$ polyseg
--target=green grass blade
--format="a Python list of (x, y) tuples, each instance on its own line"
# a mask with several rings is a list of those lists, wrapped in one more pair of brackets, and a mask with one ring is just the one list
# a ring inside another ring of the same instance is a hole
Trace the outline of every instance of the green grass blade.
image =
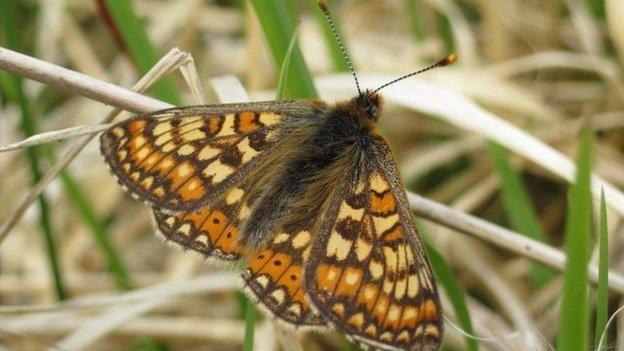
[(299, 32), (300, 27), (298, 26), (293, 34), (283, 63), (281, 67), (276, 90), (276, 100), (283, 100), (285, 97), (285, 93), (286, 83), (288, 79), (288, 75), (289, 71), (290, 63), (292, 59), (293, 50), (297, 44), (297, 39)]
[[(322, 31), (324, 40), (329, 52), (335, 71), (340, 72), (350, 72), (349, 67), (344, 57), (339, 43), (334, 36), (325, 16), (317, 4), (316, 0), (310, 1), (312, 9), (311, 9)], [(338, 24), (334, 18), (335, 29), (341, 39), (343, 38)], [(342, 41), (344, 46), (345, 45), (344, 40)], [(332, 6), (328, 2), (328, 6)], [(345, 46), (346, 51), (348, 51)]]
[(257, 317), (257, 311), (254, 305), (250, 299), (246, 299), (246, 307), (245, 320), (246, 322), (245, 327), (245, 331), (243, 349), (245, 351), (253, 351), (255, 324)]
[[(44, 238), (49, 265), (53, 279), (52, 279), (56, 296), (60, 301), (67, 297), (63, 276), (58, 256), (58, 251), (52, 227), (48, 202), (46, 197), (43, 193), (38, 196), (37, 202), (40, 211), (39, 216), (40, 224)], [(24, 92), (21, 77), (8, 74), (7, 87), (10, 91), (9, 95), (13, 97), (19, 106), (21, 111), (20, 128), (25, 136), (31, 136), (37, 133), (37, 122), (32, 113), (28, 99)], [(0, 15), (3, 23), (2, 28), (7, 47), (20, 52), (19, 41), (16, 31), (20, 28), (17, 19), (17, 13), (14, 2), (10, 1), (0, 1)], [(33, 178), (32, 180), (33, 184), (37, 183), (41, 178), (42, 174), (40, 163), (41, 152), (45, 147), (31, 148), (25, 150)]]
[(133, 339), (130, 345), (126, 350), (129, 351), (167, 351), (169, 348), (162, 344), (151, 339), (144, 337), (138, 337)]
[[(283, 65), (294, 30), (294, 21), (286, 5), (283, 0), (249, 0), (256, 13), (270, 48), (275, 64), (277, 73)], [(317, 96), (317, 92), (310, 73), (306, 65), (299, 47), (295, 46), (293, 50), (292, 57), (288, 73), (288, 79), (285, 85), (284, 93), (286, 98), (308, 98)]]
[(605, 1), (603, 0), (586, 0), (588, 7), (591, 11), (591, 12), (596, 18), (597, 22), (598, 22), (605, 19), (606, 10), (605, 9)]
[[(460, 325), (467, 334), (474, 335), (474, 331), (465, 298), (465, 293), (461, 287), (457, 282), (453, 273), (441, 254), (437, 250), (431, 246), (425, 245), (432, 268), (436, 275), (437, 280), (444, 288), (456, 314)], [(478, 344), (473, 338), (465, 337), (466, 345), (467, 349), (471, 351), (478, 351)]]
[(608, 237), (608, 233), (606, 204), (605, 200), (604, 191), (601, 192), (600, 211), (599, 246), (599, 273), (598, 288), (597, 305), (596, 318), (595, 341), (596, 347), (599, 344), (601, 337), (606, 331), (606, 325), (608, 317), (608, 278), (609, 262)]
[(436, 17), (437, 23), (437, 27), (440, 38), (444, 43), (445, 52), (454, 52), (454, 44), (452, 30), (450, 23), (448, 19), (444, 14), (438, 13)]
[[(111, 17), (123, 40), (124, 44), (141, 72), (145, 73), (155, 65), (161, 56), (151, 42), (143, 25), (132, 7), (133, 1), (127, 1), (105, 0), (106, 7)], [(150, 90), (156, 98), (177, 105), (182, 105), (182, 100), (170, 78), (164, 77), (154, 84)]]
[[(489, 142), (487, 146), (491, 161), (501, 180), (501, 196), (504, 209), (513, 229), (527, 236), (544, 243), (546, 236), (541, 229), (539, 220), (536, 212), (530, 201), (528, 193), (523, 183), (520, 175), (511, 165), (509, 161), (509, 155), (506, 149), (495, 143)], [(535, 286), (541, 286), (548, 281), (554, 276), (553, 272), (541, 265), (537, 264), (533, 264), (530, 276), (532, 281)]]
[(587, 350), (588, 344), (588, 320), (589, 316), (588, 303), (588, 275), (587, 268), (589, 257), (590, 234), (591, 228), (591, 195), (590, 191), (592, 134), (586, 129), (581, 132), (580, 145), (577, 157), (577, 172), (575, 182), (571, 188), (565, 232), (565, 241), (564, 246), (567, 258), (564, 274), (563, 295), (559, 313), (559, 328), (557, 338), (557, 349), (561, 351), (575, 350), (573, 351)]

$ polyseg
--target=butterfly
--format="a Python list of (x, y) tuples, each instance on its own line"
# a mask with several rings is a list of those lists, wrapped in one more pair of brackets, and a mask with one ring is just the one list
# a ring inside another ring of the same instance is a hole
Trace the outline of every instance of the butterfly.
[[(268, 313), (282, 323), (297, 328), (321, 329), (330, 325), (343, 332), (363, 349), (400, 350), (437, 350), (440, 346), (443, 330), (441, 306), (432, 272), (415, 226), (404, 187), (390, 148), (375, 126), (382, 112), (381, 89), (361, 91), (356, 77), (358, 96), (332, 105), (316, 100), (277, 101), (181, 107), (140, 115), (116, 124), (100, 135), (101, 151), (113, 175), (132, 196), (150, 204), (157, 230), (165, 239), (210, 258), (226, 261), (247, 260), (247, 268), (242, 274), (246, 292)], [(455, 62), (453, 54), (426, 69)]]

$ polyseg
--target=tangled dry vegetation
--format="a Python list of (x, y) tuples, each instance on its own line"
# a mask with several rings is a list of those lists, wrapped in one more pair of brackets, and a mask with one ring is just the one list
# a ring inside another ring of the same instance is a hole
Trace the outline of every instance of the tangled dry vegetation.
[[(480, 350), (551, 349), (555, 346), (563, 282), (557, 250), (551, 256), (531, 253), (510, 232), (519, 232), (560, 250), (563, 246), (569, 188), (582, 127), (594, 132), (593, 171), (605, 183), (594, 183), (595, 210), (601, 186), (606, 186), (610, 261), (613, 282), (608, 301), (609, 316), (621, 306), (624, 287), (624, 88), (622, 66), (624, 62), (624, 6), (621, 1), (541, 0), (481, 0), (365, 1), (346, 0), (330, 2), (364, 86), (372, 86), (427, 64), (453, 50), (461, 59), (455, 66), (444, 68), (388, 88), (381, 126), (393, 148), (410, 191), (511, 230), (498, 239), (465, 235), (472, 229), (450, 224), (451, 218), (418, 221), (428, 242), (441, 253), (464, 293)], [(4, 238), (0, 248), (0, 343), (8, 349), (173, 350), (240, 350), (245, 338), (244, 304), (237, 290), (237, 267), (221, 267), (168, 247), (154, 236), (147, 208), (127, 196), (114, 182), (101, 159), (96, 142), (90, 142), (65, 171), (46, 187), (47, 212), (36, 201)], [(209, 78), (225, 75), (237, 75), (253, 101), (275, 97), (276, 70), (255, 13), (249, 5), (226, 1), (181, 0), (177, 1), (134, 0), (134, 6), (160, 54), (177, 47), (193, 55), (204, 88), (214, 102), (228, 98), (227, 86)], [(98, 1), (61, 0), (16, 2), (20, 26), (4, 36), (17, 35), (20, 52), (129, 89), (142, 76)], [(100, 122), (111, 109), (95, 100), (64, 92), (60, 87), (23, 80), (25, 97), (38, 133)], [(322, 97), (333, 101), (353, 94), (354, 87), (349, 74), (335, 74), (320, 22), (311, 12), (313, 1), (296, 2), (300, 20), (300, 46)], [(5, 227), (33, 187), (32, 164), (25, 150), (0, 153), (0, 219)], [(346, 350), (350, 348), (340, 334), (291, 334), (264, 318), (256, 322), (253, 350)], [(0, 145), (25, 139), (23, 112), (5, 84), (2, 91)], [(450, 350), (468, 349), (463, 325), (444, 290), (446, 325), (445, 346)], [(73, 140), (37, 148), (39, 170), (46, 172), (66, 153)], [(51, 272), (50, 253), (45, 242), (46, 227), (55, 243), (66, 302), (59, 306)], [(621, 312), (605, 335), (610, 348), (624, 351), (624, 316)], [(185, 104), (197, 101), (176, 71), (170, 75)], [(591, 262), (598, 262), (597, 240), (592, 239)], [(110, 240), (110, 248), (97, 239), (98, 230)], [(590, 304), (594, 312), (596, 289), (590, 288)], [(119, 256), (118, 268), (109, 266), (113, 256)], [(559, 269), (546, 269), (527, 256)], [(427, 206), (415, 210), (426, 217)], [(519, 174), (520, 185), (512, 181)], [(528, 202), (522, 202), (525, 188)]]

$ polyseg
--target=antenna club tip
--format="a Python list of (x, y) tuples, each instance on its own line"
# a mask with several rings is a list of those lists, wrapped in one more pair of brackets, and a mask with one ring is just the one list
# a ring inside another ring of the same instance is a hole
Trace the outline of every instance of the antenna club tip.
[(444, 66), (448, 65), (453, 64), (458, 60), (457, 56), (455, 54), (451, 54), (447, 56), (441, 61), (441, 65)]

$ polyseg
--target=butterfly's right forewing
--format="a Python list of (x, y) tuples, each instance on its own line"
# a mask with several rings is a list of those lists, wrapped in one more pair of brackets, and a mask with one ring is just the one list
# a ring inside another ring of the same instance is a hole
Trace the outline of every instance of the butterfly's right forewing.
[(379, 138), (365, 152), (360, 175), (356, 177), (345, 177), (332, 207), (324, 216), (326, 223), (318, 233), (305, 266), (304, 285), (310, 301), (321, 314), (365, 349), (398, 350), (438, 350), (442, 333), (441, 308), (432, 272), (415, 229), (408, 203), (394, 162), (384, 141)]

